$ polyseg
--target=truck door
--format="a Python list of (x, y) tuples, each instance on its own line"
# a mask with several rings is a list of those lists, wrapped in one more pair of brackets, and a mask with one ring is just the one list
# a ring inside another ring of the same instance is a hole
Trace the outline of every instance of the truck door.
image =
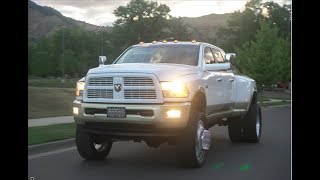
[[(209, 116), (215, 113), (219, 113), (219, 112), (223, 111), (223, 106), (220, 104), (223, 104), (224, 98), (224, 94), (223, 89), (224, 91), (223, 84), (223, 77), (220, 72), (216, 71), (207, 71), (204, 73), (204, 77), (203, 77), (206, 82), (207, 105), (207, 116)], [(206, 64), (212, 64), (216, 63), (215, 59), (210, 47), (209, 48), (208, 46), (204, 48), (203, 55), (203, 63)]]
[[(221, 79), (222, 79), (221, 83), (221, 87), (223, 92), (223, 94), (221, 98), (221, 102), (222, 110), (225, 111), (231, 110), (232, 106), (233, 108), (234, 96), (235, 94), (233, 93), (234, 89), (234, 79), (235, 79), (234, 75), (232, 71), (225, 69), (227, 70), (223, 70), (219, 71)], [(225, 60), (223, 54), (222, 56), (222, 52), (217, 49), (213, 48), (211, 48), (213, 54), (216, 61), (216, 63), (227, 63)]]

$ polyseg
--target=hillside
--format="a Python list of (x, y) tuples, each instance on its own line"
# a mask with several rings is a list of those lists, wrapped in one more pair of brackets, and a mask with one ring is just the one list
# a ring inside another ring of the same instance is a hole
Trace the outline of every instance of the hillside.
[[(28, 33), (29, 39), (33, 40), (38, 39), (38, 38), (43, 36), (47, 36), (52, 33), (59, 29), (64, 28), (81, 28), (87, 30), (93, 30), (95, 31), (100, 29), (101, 27), (72, 19), (64, 16), (58, 11), (50, 7), (42, 6), (37, 5), (37, 4), (30, 0), (28, 0)], [(109, 27), (104, 27), (105, 29), (109, 29)]]
[[(47, 36), (59, 29), (64, 28), (81, 28), (87, 30), (91, 30), (96, 31), (101, 30), (101, 27), (80, 21), (75, 20), (64, 16), (58, 11), (50, 7), (40, 6), (30, 0), (28, 0), (28, 35), (30, 40), (34, 40), (40, 38), (38, 37)], [(192, 37), (198, 41), (207, 41), (214, 38), (218, 28), (226, 25), (226, 23), (231, 14), (231, 13), (226, 14), (212, 14), (194, 18), (188, 17), (179, 17), (187, 26), (189, 31), (192, 32)], [(109, 30), (113, 27), (102, 27), (106, 30)]]
[(194, 38), (199, 41), (207, 41), (209, 36), (211, 40), (215, 35), (218, 29), (227, 25), (227, 21), (231, 15), (233, 13), (228, 13), (224, 14), (212, 14), (199, 17), (189, 18), (191, 17), (181, 17), (182, 21), (188, 26), (189, 30), (190, 31), (191, 31)]

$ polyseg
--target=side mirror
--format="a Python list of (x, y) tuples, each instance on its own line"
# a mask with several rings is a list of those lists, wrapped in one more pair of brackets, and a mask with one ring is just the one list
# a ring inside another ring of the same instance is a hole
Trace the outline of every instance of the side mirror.
[(205, 72), (206, 71), (221, 71), (230, 69), (230, 63), (226, 62), (228, 63), (223, 63), (209, 64), (205, 64), (203, 68)]
[(231, 65), (235, 65), (235, 60), (236, 54), (234, 53), (227, 53), (225, 56), (226, 61), (229, 62), (230, 62)]
[(103, 64), (105, 63), (107, 59), (106, 56), (99, 56), (99, 66), (105, 65)]

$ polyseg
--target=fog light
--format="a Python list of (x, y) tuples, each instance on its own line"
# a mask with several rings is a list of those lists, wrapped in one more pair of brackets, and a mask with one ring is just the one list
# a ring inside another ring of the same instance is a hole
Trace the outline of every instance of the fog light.
[(73, 107), (73, 113), (74, 115), (78, 115), (78, 111), (79, 111), (78, 107)]
[(181, 111), (179, 110), (170, 110), (168, 111), (167, 112), (167, 118), (180, 118), (181, 116)]

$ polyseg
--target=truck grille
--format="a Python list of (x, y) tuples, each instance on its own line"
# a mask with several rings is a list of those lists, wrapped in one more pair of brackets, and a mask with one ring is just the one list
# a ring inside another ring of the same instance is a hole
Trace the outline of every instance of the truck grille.
[(113, 90), (111, 89), (88, 89), (87, 92), (87, 98), (98, 98), (113, 99)]
[(158, 103), (163, 102), (160, 85), (156, 77), (153, 75), (129, 73), (109, 73), (105, 74), (92, 74), (87, 76), (84, 92), (84, 102), (112, 103)]
[(151, 78), (145, 77), (124, 77), (124, 86), (154, 86), (153, 80)]
[(128, 89), (124, 90), (124, 98), (127, 99), (156, 99), (156, 92), (153, 88), (153, 90), (126, 90)]
[(89, 84), (87, 85), (92, 86), (113, 86), (113, 78), (111, 77), (99, 77), (97, 78), (90, 78), (89, 80)]

